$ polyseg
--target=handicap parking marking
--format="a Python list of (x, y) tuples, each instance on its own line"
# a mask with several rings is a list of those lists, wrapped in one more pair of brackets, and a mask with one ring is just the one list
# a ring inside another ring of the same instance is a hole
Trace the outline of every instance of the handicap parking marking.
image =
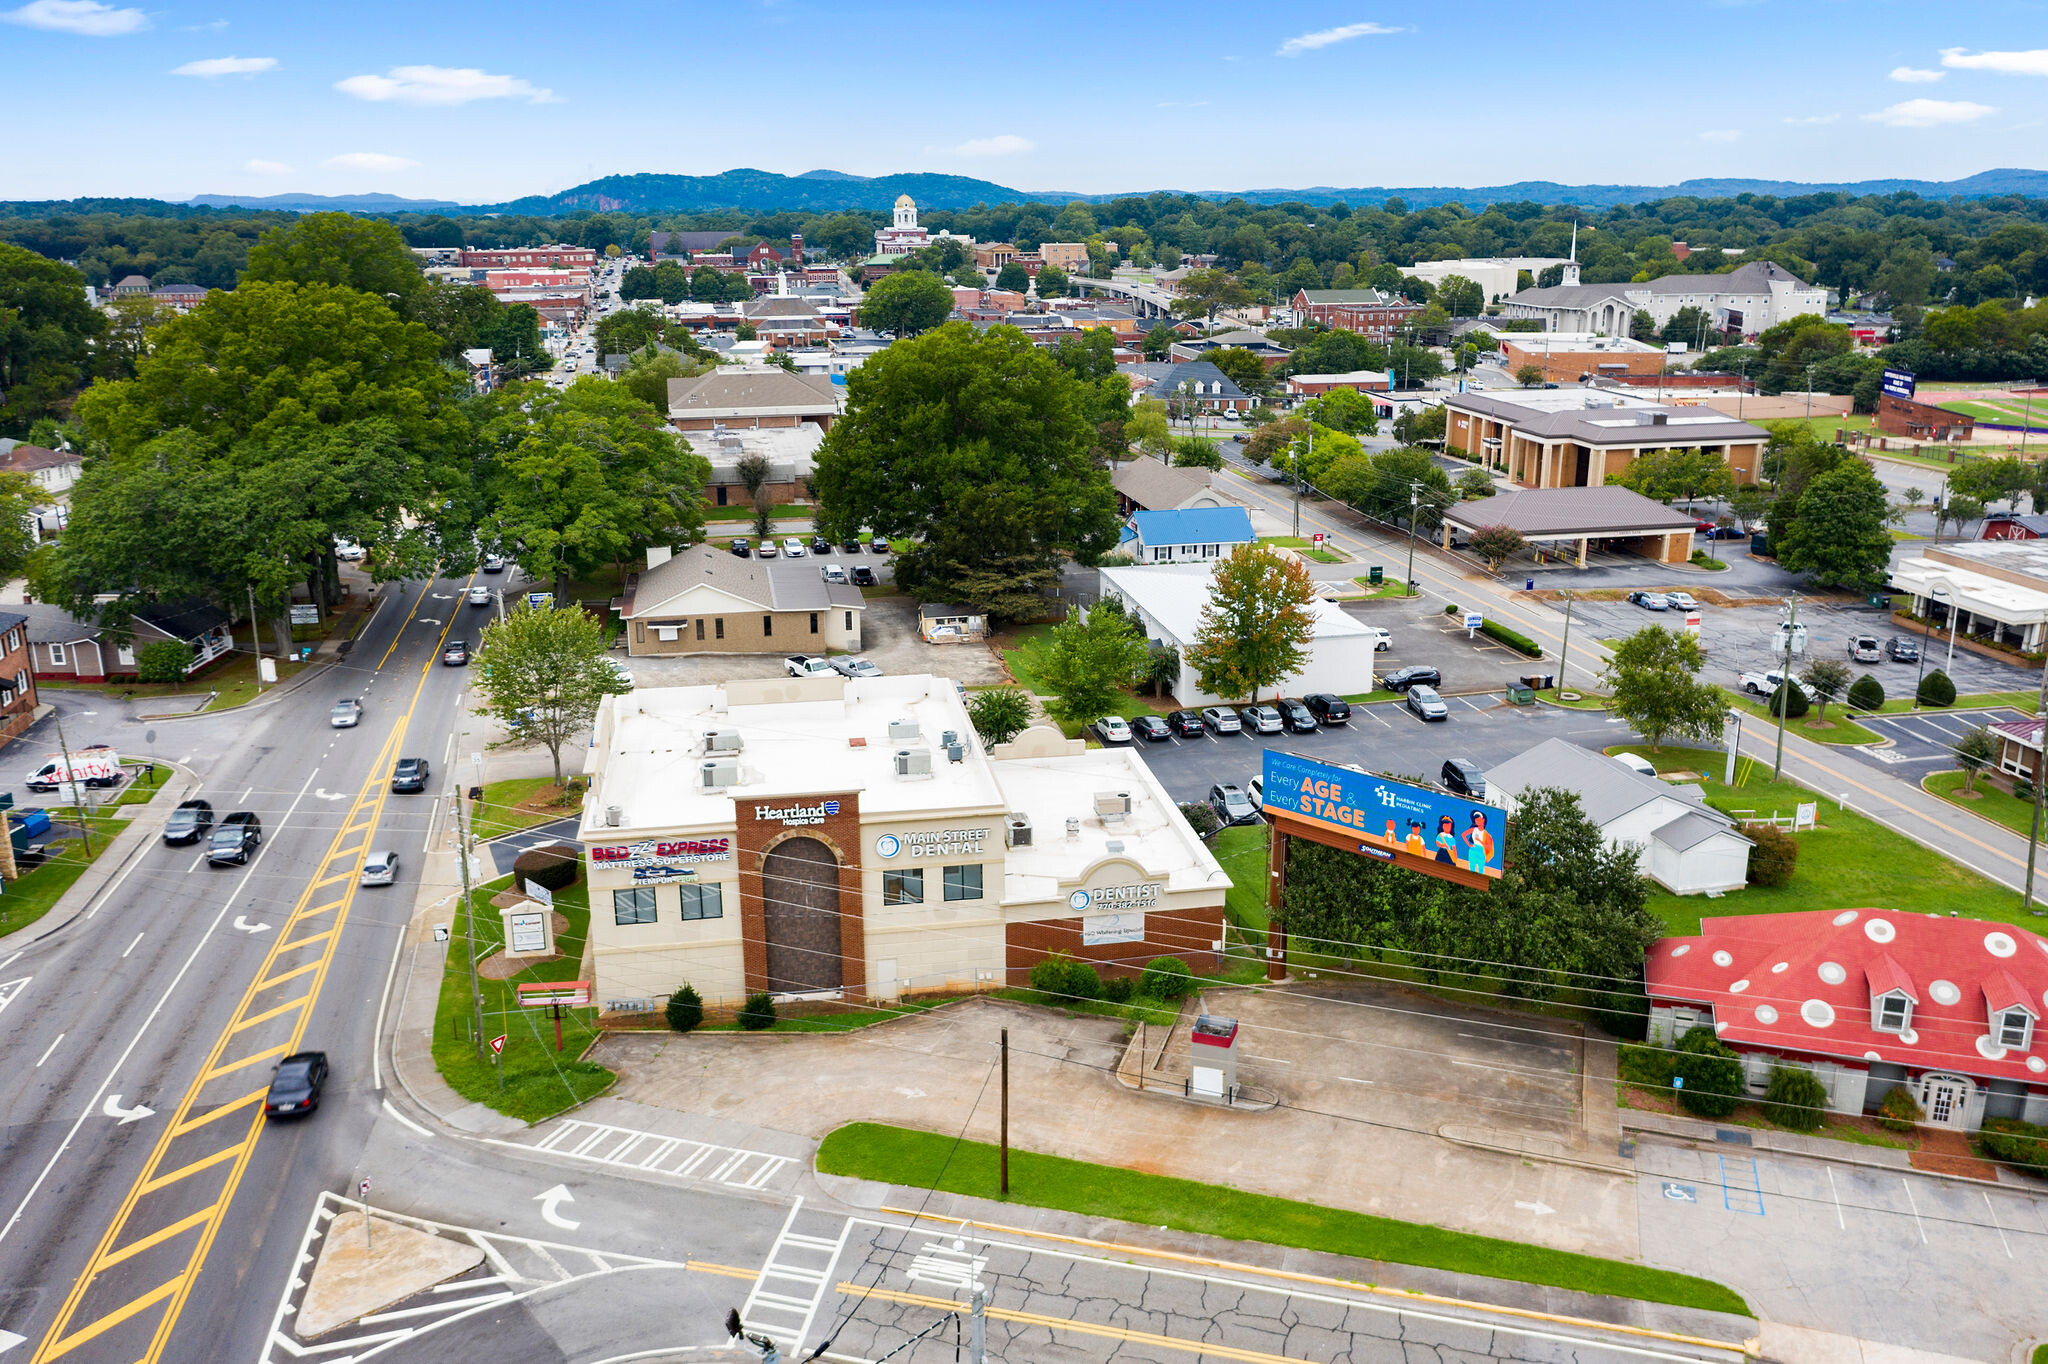
[(1698, 1204), (1697, 1187), (1668, 1180), (1662, 1182), (1662, 1194), (1665, 1199), (1678, 1202)]

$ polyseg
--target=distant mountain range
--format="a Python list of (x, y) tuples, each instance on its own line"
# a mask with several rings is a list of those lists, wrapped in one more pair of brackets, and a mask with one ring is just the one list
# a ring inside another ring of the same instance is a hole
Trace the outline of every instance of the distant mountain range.
[[(690, 213), (722, 210), (885, 211), (906, 192), (924, 209), (959, 209), (981, 204), (1082, 201), (1101, 203), (1126, 195), (1019, 190), (972, 177), (925, 173), (862, 177), (823, 168), (793, 176), (753, 169), (736, 169), (709, 176), (650, 173), (606, 176), (551, 195), (530, 196), (500, 204), (463, 206), (447, 200), (408, 199), (384, 194), (341, 196), (283, 194), (264, 196), (197, 195), (188, 202), (197, 206), (384, 212), (467, 210), (544, 215), (590, 210), (642, 213)], [(1475, 209), (1500, 201), (1603, 208), (1679, 197), (1726, 198), (1747, 193), (1785, 197), (1834, 192), (1862, 196), (1910, 192), (1929, 198), (2002, 196), (2048, 197), (2048, 170), (1993, 169), (1954, 181), (1896, 179), (1825, 183), (1753, 179), (1693, 179), (1663, 186), (1618, 184), (1572, 185), (1542, 180), (1483, 187), (1327, 187), (1192, 191), (1204, 199), (1376, 206), (1397, 198), (1413, 209), (1456, 202)]]

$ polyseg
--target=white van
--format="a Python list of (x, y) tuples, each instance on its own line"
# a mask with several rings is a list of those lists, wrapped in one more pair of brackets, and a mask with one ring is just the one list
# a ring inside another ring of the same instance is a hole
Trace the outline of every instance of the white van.
[(1382, 652), (1391, 650), (1391, 633), (1385, 629), (1377, 627), (1367, 627), (1366, 631), (1373, 639), (1374, 652)]
[(1645, 776), (1656, 777), (1657, 773), (1654, 765), (1640, 755), (1625, 752), (1611, 755), (1612, 760), (1633, 771)]

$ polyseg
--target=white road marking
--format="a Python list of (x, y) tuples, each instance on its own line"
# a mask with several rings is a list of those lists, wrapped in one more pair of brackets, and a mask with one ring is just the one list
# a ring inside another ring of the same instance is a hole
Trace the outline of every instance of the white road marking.
[(10, 965), (22, 955), (24, 954), (25, 948), (11, 955), (4, 961), (0, 961), (0, 969), (5, 969), (6, 966)]
[(196, 870), (206, 859), (206, 853), (202, 851), (188, 868), (188, 874)]
[(139, 943), (145, 935), (145, 932), (139, 932), (120, 956), (125, 960)]
[(1917, 1204), (1913, 1197), (1909, 1180), (1902, 1176), (1902, 1184), (1905, 1188), (1912, 1211), (1923, 1245), (1927, 1245), (1927, 1239), (1923, 1223), (1917, 1211)]
[(264, 922), (251, 922), (244, 916), (238, 915), (235, 920), (233, 926), (237, 930), (252, 934), (258, 934), (270, 930), (271, 925)]
[(36, 1063), (36, 1067), (40, 1068), (61, 1042), (67, 1034), (61, 1032), (52, 1042)]
[(25, 1342), (27, 1337), (13, 1332), (0, 1329), (0, 1353), (3, 1353)]
[(542, 1151), (583, 1161), (687, 1178), (713, 1181), (753, 1191), (766, 1188), (770, 1180), (795, 1163), (788, 1157), (577, 1119), (560, 1119), (538, 1140), (527, 1144), (488, 1139), (484, 1140), (525, 1152)]
[(1516, 1201), (1514, 1206), (1519, 1209), (1526, 1210), (1538, 1216), (1552, 1215), (1557, 1211), (1540, 1201), (1532, 1202)]
[(124, 1125), (154, 1116), (155, 1110), (140, 1102), (132, 1108), (124, 1108), (120, 1103), (121, 1096), (117, 1094), (108, 1094), (105, 1099), (102, 1109), (103, 1115), (120, 1120), (118, 1125)]
[(433, 1135), (429, 1130), (407, 1117), (397, 1109), (387, 1099), (382, 1102), (382, 1108), (387, 1114), (407, 1128), (423, 1138), (431, 1139)]
[(580, 1222), (559, 1215), (556, 1209), (561, 1203), (574, 1203), (573, 1195), (562, 1183), (557, 1185), (533, 1197), (542, 1204), (541, 1213), (544, 1220), (551, 1225), (566, 1230), (575, 1230), (580, 1226)]
[(1295, 1064), (1292, 1061), (1246, 1053), (1246, 1059), (1258, 1061), (1265, 1063), (1288, 1065)]
[(335, 801), (348, 799), (348, 792), (328, 792), (323, 787), (313, 792), (316, 798), (323, 801)]
[(1988, 1192), (1980, 1191), (1986, 1203), (1994, 1227), (1998, 1232), (2002, 1245), (2009, 1259), (2014, 1258), (2005, 1234), (1996, 1216), (1995, 1207), (1989, 1197)]
[[(387, 977), (379, 1002), (375, 1029), (372, 1034), (373, 1087), (379, 1090), (383, 1088), (381, 1080), (381, 1044), (374, 1040), (384, 1037), (383, 1026), (393, 983), (398, 965), (406, 940), (405, 935), (401, 932), (395, 945), (391, 964), (387, 971)], [(387, 1100), (386, 1109), (391, 1108)], [(391, 1110), (397, 1116), (396, 1110)]]
[(177, 760), (180, 765), (189, 763), (192, 755), (188, 754)]
[(1374, 1081), (1355, 1077), (1339, 1076), (1337, 1078), (1343, 1081), (1367, 1085), (1371, 1085), (1375, 1083)]
[(0, 982), (0, 1010), (4, 1010), (7, 1005), (29, 984), (33, 977), (29, 976), (6, 982)]
[(1828, 1165), (1825, 1169), (1838, 1218), (1838, 1225), (1840, 1229), (1846, 1230), (1846, 1224), (1832, 1172), (1832, 1168)]

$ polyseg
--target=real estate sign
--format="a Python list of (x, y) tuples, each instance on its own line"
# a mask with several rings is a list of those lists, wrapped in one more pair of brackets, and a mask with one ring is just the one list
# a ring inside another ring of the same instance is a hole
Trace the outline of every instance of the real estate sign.
[(1359, 853), (1427, 874), (1465, 873), (1445, 878), (1469, 882), (1472, 874), (1497, 879), (1504, 871), (1505, 812), (1500, 808), (1457, 797), (1441, 791), (1268, 748), (1264, 753), (1261, 796), (1264, 810), (1345, 835)]

